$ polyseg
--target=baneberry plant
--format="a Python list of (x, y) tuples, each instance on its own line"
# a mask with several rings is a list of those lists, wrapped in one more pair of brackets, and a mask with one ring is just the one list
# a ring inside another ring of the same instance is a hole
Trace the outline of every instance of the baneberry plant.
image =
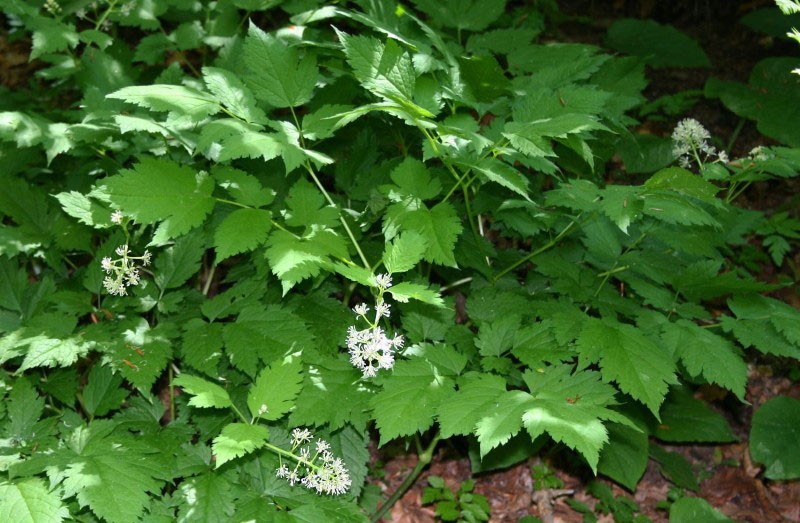
[[(587, 467), (634, 490), (649, 460), (649, 437), (671, 443), (733, 441), (724, 418), (691, 395), (691, 387), (709, 383), (744, 401), (749, 356), (800, 358), (800, 314), (768, 293), (790, 282), (762, 282), (743, 260), (748, 249), (767, 248), (775, 263), (785, 260), (798, 239), (792, 216), (768, 215), (736, 206), (738, 196), (754, 183), (777, 183), (797, 175), (800, 157), (790, 141), (732, 161), (711, 146), (711, 135), (692, 119), (677, 124), (673, 164), (636, 183), (606, 184), (610, 161), (635, 125), (646, 84), (643, 57), (617, 56), (589, 44), (545, 43), (546, 12), (500, 0), (395, 3), (383, 0), (344, 2), (46, 2), (18, 1), (2, 6), (15, 37), (29, 42), (37, 70), (27, 89), (0, 89), (0, 154), (4, 162), (0, 200), (0, 360), (2, 372), (0, 512), (14, 520), (357, 521), (378, 520), (426, 466), (440, 440), (463, 436), (476, 450), (474, 461), (492, 463), (500, 450), (520, 460), (545, 447), (572, 449)], [(371, 516), (361, 508), (372, 434), (380, 446), (399, 438), (415, 441), (420, 464)]]

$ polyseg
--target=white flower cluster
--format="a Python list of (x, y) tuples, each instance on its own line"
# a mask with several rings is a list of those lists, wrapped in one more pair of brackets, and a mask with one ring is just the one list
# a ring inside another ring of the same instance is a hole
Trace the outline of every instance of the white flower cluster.
[(142, 256), (131, 256), (128, 245), (121, 245), (116, 248), (115, 252), (118, 258), (104, 257), (101, 261), (101, 266), (107, 275), (103, 281), (103, 285), (109, 294), (123, 296), (127, 294), (127, 288), (130, 286), (136, 286), (140, 281), (139, 267), (136, 266), (136, 261), (140, 262), (143, 267), (148, 266), (151, 262), (151, 255), (149, 251), (145, 251)]
[(717, 161), (724, 163), (728, 163), (728, 157), (726, 151), (719, 151), (708, 143), (711, 134), (695, 119), (687, 118), (678, 122), (672, 134), (673, 148), (673, 154), (678, 160), (681, 167), (689, 169), (695, 161), (699, 167), (716, 157)]
[(368, 328), (361, 330), (351, 325), (348, 330), (347, 343), (351, 363), (360, 370), (364, 378), (375, 377), (379, 369), (391, 369), (394, 364), (394, 352), (404, 346), (404, 338), (400, 335), (389, 338), (383, 328), (378, 325), (381, 318), (390, 318), (390, 305), (385, 302), (384, 293), (392, 284), (390, 275), (383, 274), (376, 277), (376, 282), (379, 292), (376, 302), (374, 313), (374, 319), (370, 320), (367, 315), (370, 311), (369, 307), (364, 303), (357, 305), (354, 309), (355, 314), (369, 324)]
[[(333, 456), (328, 442), (318, 438), (313, 446), (313, 456), (311, 443), (313, 436), (308, 429), (295, 428), (292, 432), (292, 452), (297, 463), (292, 470), (285, 464), (281, 464), (276, 473), (277, 477), (286, 479), (292, 485), (298, 483), (320, 494), (337, 495), (345, 493), (351, 485), (349, 473), (341, 459)], [(293, 454), (299, 450), (299, 454)]]

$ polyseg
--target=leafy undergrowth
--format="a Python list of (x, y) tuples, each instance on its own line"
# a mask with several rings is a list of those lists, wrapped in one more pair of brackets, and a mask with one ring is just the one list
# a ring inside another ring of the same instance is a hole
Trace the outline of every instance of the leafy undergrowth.
[[(593, 45), (559, 37), (570, 20), (555, 2), (508, 3), (503, 0), (326, 3), (310, 1), (48, 3), (18, 2), (5, 6), (9, 49), (29, 49), (32, 62), (0, 89), (0, 155), (4, 164), (0, 204), (0, 357), (4, 401), (0, 406), (0, 514), (8, 521), (374, 521), (409, 509), (401, 497), (422, 477), (430, 487), (413, 513), (437, 514), (443, 520), (585, 519), (711, 521), (735, 515), (717, 494), (748, 478), (757, 495), (770, 499), (764, 480), (796, 492), (800, 406), (794, 381), (772, 394), (757, 394), (765, 369), (795, 380), (800, 356), (800, 313), (784, 300), (797, 280), (797, 195), (752, 205), (760, 193), (786, 193), (800, 171), (797, 59), (769, 56), (742, 78), (710, 74), (700, 87), (653, 96), (652, 77), (666, 70), (704, 71), (714, 62), (697, 40), (667, 23), (616, 18)], [(740, 119), (727, 137), (698, 121), (693, 107), (704, 102)], [(774, 9), (742, 18), (748, 26), (780, 39), (793, 21)], [(508, 478), (503, 502), (466, 476)], [(737, 143), (740, 132), (759, 133), (749, 149)], [(658, 507), (644, 502), (659, 477)], [(439, 472), (446, 459), (470, 474)], [(697, 443), (707, 451), (701, 460), (688, 455)], [(725, 472), (745, 470), (726, 487)], [(774, 507), (761, 515), (795, 517)]]

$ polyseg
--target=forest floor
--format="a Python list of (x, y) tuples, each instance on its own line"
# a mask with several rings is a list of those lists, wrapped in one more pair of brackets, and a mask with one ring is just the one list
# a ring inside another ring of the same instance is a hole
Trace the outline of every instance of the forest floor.
[[(649, 86), (645, 94), (649, 100), (688, 89), (701, 90), (709, 77), (746, 82), (753, 66), (767, 56), (798, 55), (794, 43), (766, 37), (740, 24), (738, 19), (751, 9), (775, 5), (770, 1), (695, 0), (671, 2), (656, 2), (652, 0), (564, 0), (558, 2), (561, 12), (569, 17), (553, 35), (553, 39), (601, 45), (607, 28), (614, 20), (625, 17), (648, 18), (673, 25), (697, 39), (711, 59), (711, 69), (648, 69)], [(759, 523), (800, 522), (800, 482), (775, 482), (763, 477), (761, 468), (750, 460), (748, 439), (752, 414), (765, 401), (780, 394), (800, 399), (800, 383), (787, 377), (787, 369), (781, 362), (755, 360), (750, 363), (750, 378), (744, 405), (717, 388), (704, 388), (698, 393), (726, 417), (739, 441), (733, 444), (666, 446), (667, 450), (679, 453), (689, 461), (700, 485), (699, 491), (687, 494), (702, 497), (727, 516), (737, 521)], [(515, 522), (527, 515), (538, 517), (545, 523), (584, 521), (584, 515), (571, 508), (566, 501), (571, 499), (593, 507), (599, 523), (615, 521), (613, 514), (603, 514), (597, 499), (588, 494), (587, 487), (594, 479), (578, 471), (557, 454), (532, 459), (509, 469), (476, 476), (475, 493), (485, 496), (491, 504), (491, 522)], [(398, 523), (422, 523), (435, 521), (434, 506), (422, 506), (422, 494), (430, 475), (439, 475), (454, 492), (471, 476), (469, 460), (454, 448), (440, 446), (431, 466), (395, 506), (386, 520)], [(737, 129), (741, 120), (716, 101), (701, 98), (684, 116), (697, 119), (724, 142), (736, 135), (730, 156), (744, 155), (754, 147), (772, 143), (760, 135), (751, 121)], [(635, 492), (630, 492), (603, 478), (597, 480), (611, 487), (615, 496), (631, 498), (639, 506), (639, 512), (655, 522), (668, 521), (668, 511), (662, 508), (672, 486), (652, 460)], [(796, 183), (779, 188), (755, 186), (737, 204), (760, 209), (775, 209), (790, 204), (800, 190)], [(388, 458), (382, 465), (382, 477), (372, 480), (385, 492), (392, 493), (416, 464), (416, 456), (398, 448), (398, 457)], [(557, 489), (534, 489), (531, 467), (544, 464), (564, 484)], [(669, 137), (676, 121), (644, 122), (642, 131)], [(800, 308), (800, 296), (796, 287), (782, 290), (779, 297)], [(778, 276), (773, 269), (765, 267), (761, 277), (772, 282)], [(790, 266), (800, 267), (800, 253), (794, 253)]]

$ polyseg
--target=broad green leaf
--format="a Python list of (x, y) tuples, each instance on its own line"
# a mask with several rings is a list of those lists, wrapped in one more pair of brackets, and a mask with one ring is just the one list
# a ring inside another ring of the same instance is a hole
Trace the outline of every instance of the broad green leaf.
[(32, 37), (32, 48), (30, 56), (30, 60), (34, 60), (48, 54), (66, 50), (77, 46), (79, 42), (79, 36), (74, 26), (63, 23), (57, 19), (46, 16), (37, 16), (29, 22), (34, 30)]
[(198, 521), (206, 523), (228, 521), (232, 518), (236, 508), (233, 488), (234, 482), (230, 476), (223, 474), (209, 472), (189, 478), (180, 483), (178, 499), (181, 499), (178, 508), (178, 521), (182, 523)]
[(368, 403), (372, 395), (365, 388), (355, 386), (362, 374), (345, 359), (326, 358), (311, 365), (305, 373), (305, 380), (290, 417), (290, 425), (295, 426), (305, 425), (320, 426), (326, 425), (332, 430), (336, 430), (348, 424), (362, 431), (369, 423), (371, 410)]
[(443, 299), (438, 292), (431, 289), (424, 285), (410, 282), (401, 282), (389, 288), (387, 292), (396, 300), (400, 302), (407, 302), (411, 299), (417, 300), (434, 306), (441, 307), (445, 306)]
[(92, 416), (102, 416), (113, 410), (118, 409), (129, 393), (127, 389), (121, 386), (123, 381), (119, 374), (114, 374), (109, 367), (99, 363), (95, 363), (88, 375), (87, 383), (83, 390), (82, 396), (85, 410)]
[(56, 338), (44, 334), (21, 340), (18, 346), (27, 345), (28, 347), (23, 361), (18, 370), (21, 372), (34, 367), (66, 367), (74, 364), (80, 358), (86, 355), (92, 345), (78, 337)]
[(651, 443), (649, 451), (650, 457), (660, 465), (661, 473), (670, 481), (679, 487), (697, 492), (701, 489), (692, 467), (692, 465), (681, 453), (667, 451), (658, 445)]
[(293, 227), (304, 227), (316, 224), (326, 227), (332, 227), (338, 223), (339, 212), (335, 207), (328, 205), (322, 193), (308, 181), (302, 178), (291, 187), (286, 199), (287, 211), (285, 215), (286, 224)]
[(200, 378), (185, 374), (182, 374), (173, 380), (173, 385), (180, 387), (193, 396), (189, 401), (189, 405), (201, 408), (227, 408), (233, 406), (227, 391), (220, 386)]
[(0, 482), (0, 521), (19, 523), (59, 523), (70, 516), (68, 509), (63, 505), (57, 492), (49, 490), (42, 479), (36, 478), (31, 478), (16, 482), (10, 482), (6, 481)]
[(654, 415), (658, 416), (659, 408), (668, 390), (670, 384), (676, 383), (675, 372), (675, 365), (668, 353), (632, 326), (589, 317), (578, 338), (578, 349), (583, 360), (600, 364), (604, 381), (616, 381), (620, 389), (646, 405)]
[(217, 375), (217, 368), (222, 356), (222, 350), (224, 343), (222, 333), (223, 325), (219, 323), (207, 323), (199, 318), (195, 318), (183, 325), (184, 331), (181, 353), (184, 363), (189, 365), (211, 377)]
[(399, 436), (408, 436), (428, 429), (433, 423), (434, 415), (443, 403), (452, 393), (453, 384), (451, 379), (442, 376), (426, 361), (420, 358), (395, 362), (390, 378), (381, 379), (383, 390), (374, 396), (371, 402), (377, 427), (380, 433), (380, 446)]
[[(410, 196), (416, 199), (423, 200), (428, 200), (436, 197), (441, 191), (441, 184), (437, 178), (432, 177), (430, 172), (422, 161), (409, 156), (404, 159), (400, 164), (391, 171), (390, 176), (392, 180), (397, 186), (404, 196)], [(393, 198), (393, 194), (389, 193), (390, 198)]]
[(214, 186), (213, 180), (204, 174), (196, 174), (192, 168), (180, 165), (168, 160), (144, 157), (131, 169), (122, 169), (120, 173), (105, 180), (110, 200), (115, 206), (141, 224), (150, 224), (161, 221), (151, 243), (160, 244), (167, 240), (184, 234), (193, 228), (201, 224), (214, 207), (214, 200), (211, 196)]
[(506, 0), (413, 0), (416, 6), (431, 17), (436, 23), (445, 27), (457, 28), (458, 30), (481, 31), (487, 28), (505, 12)]
[(423, 207), (407, 211), (402, 204), (396, 204), (389, 209), (384, 224), (384, 231), (397, 227), (401, 232), (412, 231), (422, 236), (428, 244), (424, 258), (428, 262), (454, 267), (456, 263), (454, 252), (456, 241), (463, 228), (456, 212), (450, 202), (442, 202), (430, 209)]
[(478, 421), (485, 416), (486, 412), (492, 409), (501, 395), (506, 392), (506, 383), (504, 379), (498, 376), (490, 374), (465, 376), (465, 384), (459, 387), (458, 392), (450, 399), (439, 407), (437, 414), (442, 437), (447, 438), (457, 435), (468, 435), (474, 432)]
[(413, 231), (407, 231), (395, 237), (392, 242), (387, 244), (383, 254), (383, 264), (389, 274), (409, 271), (417, 265), (422, 259), (427, 249), (427, 245), (424, 237)]
[(732, 391), (740, 400), (744, 400), (745, 387), (747, 380), (747, 366), (738, 350), (726, 339), (721, 337), (686, 320), (679, 320), (674, 323), (665, 323), (662, 327), (663, 331), (662, 338), (671, 351), (679, 357), (689, 373), (696, 376), (702, 376), (708, 381), (719, 385)]
[(36, 438), (35, 426), (42, 414), (44, 405), (44, 398), (39, 396), (33, 386), (27, 378), (23, 377), (16, 381), (7, 398), (7, 424), (4, 431), (7, 435), (20, 441), (26, 441)]
[(750, 452), (754, 461), (764, 464), (766, 468), (764, 473), (767, 478), (778, 480), (788, 480), (800, 478), (800, 455), (797, 451), (800, 446), (800, 400), (783, 396), (778, 396), (767, 401), (756, 411), (753, 417), (749, 441)]
[(125, 87), (108, 95), (108, 98), (120, 99), (139, 106), (156, 111), (168, 111), (198, 119), (214, 114), (220, 110), (219, 104), (213, 96), (193, 88), (178, 85), (160, 84)]
[(515, 168), (495, 158), (486, 158), (479, 163), (471, 166), (474, 170), (486, 177), (490, 181), (498, 184), (518, 194), (524, 198), (530, 201), (528, 194), (528, 180)]
[(295, 399), (302, 388), (302, 363), (296, 358), (288, 362), (276, 362), (262, 370), (248, 394), (247, 403), (252, 416), (262, 418), (266, 420), (277, 420), (284, 416), (292, 407)]
[(519, 331), (521, 324), (521, 317), (516, 314), (512, 314), (499, 317), (490, 323), (485, 323), (481, 324), (478, 336), (475, 341), (475, 345), (483, 356), (500, 356), (513, 347), (515, 339), (515, 334)]
[(669, 515), (669, 523), (691, 523), (703, 521), (709, 523), (717, 522), (726, 523), (730, 523), (733, 521), (710, 505), (707, 501), (701, 498), (691, 497), (686, 496), (679, 499), (670, 506)]
[(302, 56), (297, 48), (287, 46), (283, 41), (262, 31), (251, 22), (244, 46), (244, 60), (250, 70), (246, 80), (253, 90), (256, 97), (277, 108), (295, 107), (310, 101), (317, 79), (318, 72), (314, 56), (308, 52)]
[(526, 410), (534, 404), (534, 400), (530, 394), (522, 391), (507, 391), (497, 398), (489, 411), (489, 415), (484, 415), (477, 423), (475, 429), (480, 445), (480, 456), (484, 456), (493, 449), (508, 442), (510, 438), (516, 435), (522, 427), (522, 417)]
[(213, 440), (212, 447), (215, 457), (215, 467), (218, 468), (227, 462), (252, 452), (262, 447), (267, 440), (269, 435), (268, 429), (262, 425), (254, 425), (236, 422), (226, 425), (218, 436)]
[(205, 237), (196, 231), (180, 238), (171, 246), (158, 255), (155, 262), (155, 275), (154, 280), (160, 289), (165, 290), (179, 287), (199, 271), (202, 257), (205, 251)]
[(727, 303), (738, 319), (757, 320), (768, 320), (789, 342), (800, 347), (800, 311), (785, 303), (772, 298), (754, 294), (732, 297)]
[(122, 339), (109, 343), (106, 349), (106, 362), (111, 362), (118, 373), (135, 386), (142, 390), (149, 390), (155, 381), (165, 370), (172, 355), (173, 344), (171, 338), (177, 334), (174, 325), (164, 321), (152, 328), (146, 320), (140, 317), (132, 328), (125, 330), (122, 334)]
[(110, 225), (110, 212), (104, 207), (100, 205), (86, 196), (76, 191), (57, 193), (55, 197), (61, 205), (63, 210), (69, 215), (79, 220), (80, 222), (90, 226), (103, 226)]
[(218, 186), (226, 190), (237, 203), (251, 207), (263, 207), (270, 204), (274, 200), (275, 192), (268, 188), (264, 188), (258, 178), (243, 171), (229, 166), (215, 165), (211, 171), (212, 175), (217, 182)]
[(661, 170), (656, 173), (645, 182), (644, 186), (650, 189), (666, 189), (670, 190), (705, 201), (714, 202), (716, 193), (721, 189), (700, 177), (684, 169), (677, 167), (670, 167)]
[(219, 162), (227, 162), (233, 159), (244, 158), (248, 158), (255, 159), (259, 158), (268, 161), (279, 156), (283, 152), (283, 148), (277, 138), (276, 133), (266, 133), (254, 131), (247, 131), (230, 135), (221, 138), (222, 143), (218, 158)]
[(272, 224), (270, 211), (260, 209), (236, 209), (223, 220), (217, 228), (214, 235), (214, 245), (217, 255), (214, 262), (218, 263), (233, 255), (254, 250), (265, 242)]
[(706, 403), (696, 399), (685, 389), (677, 388), (668, 395), (661, 410), (661, 420), (653, 434), (662, 441), (675, 442), (702, 442), (725, 443), (737, 441), (724, 417), (710, 408)]
[(131, 521), (139, 518), (151, 497), (160, 493), (169, 469), (169, 462), (159, 455), (157, 449), (128, 437), (111, 435), (93, 436), (92, 425), (86, 428), (78, 428), (71, 438), (73, 450), (76, 454), (71, 463), (59, 473), (65, 478), (63, 482), (65, 497), (76, 496), (80, 506), (88, 506), (95, 515), (108, 521)]
[(222, 68), (210, 67), (203, 67), (202, 72), (204, 81), (209, 90), (234, 116), (251, 123), (265, 123), (267, 118), (263, 111), (257, 106), (252, 94), (239, 78), (231, 72)]
[(281, 281), (284, 295), (299, 281), (318, 275), (323, 267), (326, 267), (331, 258), (347, 259), (347, 248), (344, 240), (341, 236), (329, 229), (316, 229), (306, 236), (299, 237), (285, 230), (276, 229), (271, 234), (267, 242), (266, 256), (272, 271)]
[(648, 436), (646, 431), (634, 429), (630, 427), (614, 423), (606, 424), (609, 435), (609, 442), (602, 450), (597, 467), (598, 472), (611, 478), (631, 491), (635, 491), (638, 483), (642, 477), (646, 469), (648, 461)]
[(608, 30), (607, 41), (610, 47), (624, 53), (642, 57), (653, 67), (710, 67), (710, 62), (708, 57), (696, 40), (670, 25), (663, 25), (651, 20), (622, 19), (614, 22)]
[(337, 32), (344, 49), (348, 62), (353, 69), (355, 76), (365, 88), (377, 95), (386, 99), (411, 103), (415, 92), (416, 75), (410, 56), (395, 41), (390, 39), (384, 44), (374, 38), (367, 36), (351, 36), (341, 32)]

